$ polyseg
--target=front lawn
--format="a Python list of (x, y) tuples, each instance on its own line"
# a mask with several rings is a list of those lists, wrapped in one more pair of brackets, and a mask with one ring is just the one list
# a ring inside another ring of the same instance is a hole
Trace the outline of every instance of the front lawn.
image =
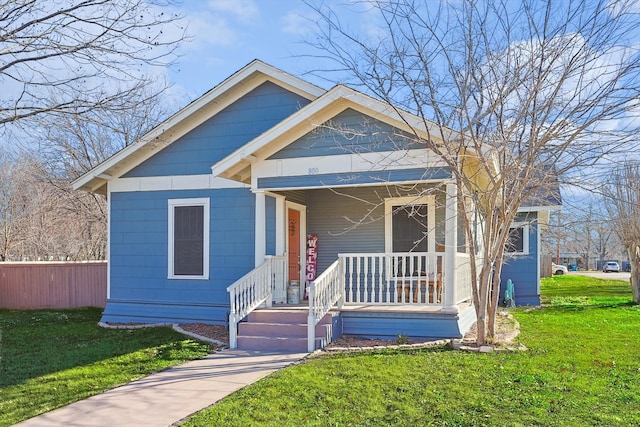
[(207, 355), (210, 349), (208, 345), (189, 340), (169, 328), (158, 328), (127, 330), (110, 330), (97, 327), (101, 309), (80, 309), (78, 310), (0, 311), (0, 426), (7, 426), (142, 377), (151, 373)]
[(283, 370), (230, 396), (187, 421), (184, 426), (245, 426), (249, 425), (296, 426), (399, 426), (447, 425), (470, 426), (589, 426), (594, 425), (619, 426), (640, 425), (640, 309), (632, 303), (629, 285), (624, 282), (608, 281), (576, 276), (563, 276), (544, 280), (542, 290), (546, 306), (541, 309), (520, 308), (512, 311), (521, 325), (520, 341), (530, 348), (528, 352), (507, 354), (480, 354), (451, 351), (444, 348), (413, 350), (390, 350), (323, 356)]

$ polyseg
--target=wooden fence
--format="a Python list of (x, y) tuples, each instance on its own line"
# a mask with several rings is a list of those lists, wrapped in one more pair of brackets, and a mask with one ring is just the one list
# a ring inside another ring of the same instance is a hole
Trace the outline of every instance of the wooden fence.
[(103, 261), (94, 262), (30, 262), (0, 263), (0, 309), (20, 309), (69, 308), (92, 306), (97, 307), (104, 307), (106, 303), (107, 287), (107, 263)]

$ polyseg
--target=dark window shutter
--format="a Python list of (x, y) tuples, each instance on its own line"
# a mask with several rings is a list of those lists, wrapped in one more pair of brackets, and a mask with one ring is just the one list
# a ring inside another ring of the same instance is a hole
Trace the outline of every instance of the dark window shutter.
[(200, 276), (204, 274), (203, 256), (204, 246), (204, 206), (176, 206), (174, 209), (174, 275), (196, 276)]

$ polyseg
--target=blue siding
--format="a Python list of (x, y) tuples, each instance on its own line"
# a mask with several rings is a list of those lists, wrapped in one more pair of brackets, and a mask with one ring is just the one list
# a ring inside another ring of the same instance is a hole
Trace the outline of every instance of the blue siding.
[[(504, 302), (504, 292), (507, 280), (511, 279), (514, 284), (516, 305), (540, 305), (540, 298), (538, 290), (539, 277), (538, 276), (538, 240), (537, 235), (539, 226), (536, 222), (532, 222), (529, 227), (529, 255), (518, 255), (505, 259), (502, 269), (501, 280), (501, 298), (500, 303)], [(516, 221), (524, 221), (528, 218), (523, 216)]]
[(437, 339), (462, 338), (475, 321), (475, 309), (471, 306), (456, 315), (452, 314), (404, 312), (392, 311), (385, 312), (382, 306), (379, 312), (349, 310), (341, 313), (343, 327), (342, 331), (343, 335), (378, 339), (394, 340), (400, 335), (405, 335), (410, 339)]
[(332, 174), (325, 174), (298, 176), (276, 177), (258, 178), (258, 188), (265, 189), (292, 188), (319, 187), (348, 186), (362, 184), (372, 184), (402, 182), (408, 182), (424, 180), (437, 180), (451, 178), (451, 170), (447, 167), (425, 168), (411, 169), (346, 173)]
[(108, 299), (101, 321), (108, 323), (126, 323), (130, 322), (143, 323), (204, 323), (224, 325), (228, 323), (229, 305), (222, 305), (199, 303), (161, 302), (149, 301)]
[[(384, 252), (384, 205), (378, 206), (371, 212), (367, 212), (374, 207), (361, 200), (371, 200), (373, 204), (380, 204), (380, 199), (373, 188), (351, 188), (339, 193), (328, 190), (309, 190), (307, 197), (307, 233), (318, 235), (318, 249), (317, 270), (319, 274), (336, 260), (339, 253), (373, 252), (379, 253)], [(359, 226), (353, 227), (355, 221), (359, 220), (366, 218)]]
[(308, 104), (308, 100), (290, 92), (270, 82), (266, 82), (220, 112), (210, 119), (126, 174), (125, 177), (210, 174), (211, 166), (302, 107)]
[[(307, 232), (318, 235), (318, 273), (322, 272), (332, 263), (336, 260), (339, 253), (383, 253), (385, 249), (384, 197), (401, 197), (409, 194), (399, 188), (393, 187), (362, 187), (344, 189), (338, 192), (327, 189), (307, 191)], [(444, 243), (444, 192), (435, 192), (436, 198), (436, 242)]]
[[(255, 196), (247, 189), (165, 191), (124, 193), (111, 193), (111, 245), (110, 250), (111, 294), (105, 310), (105, 319), (113, 319), (115, 315), (127, 320), (139, 316), (158, 321), (175, 321), (189, 317), (206, 316), (199, 319), (214, 322), (225, 322), (229, 304), (229, 298), (225, 288), (253, 268), (254, 258)], [(210, 198), (210, 280), (167, 279), (168, 261), (168, 199), (206, 197)], [(184, 313), (193, 310), (189, 315)]]
[(424, 148), (424, 144), (413, 142), (416, 138), (387, 124), (351, 109), (347, 109), (328, 122), (284, 148), (270, 157), (270, 159), (282, 159), (343, 154), (388, 151), (403, 149), (411, 149)]

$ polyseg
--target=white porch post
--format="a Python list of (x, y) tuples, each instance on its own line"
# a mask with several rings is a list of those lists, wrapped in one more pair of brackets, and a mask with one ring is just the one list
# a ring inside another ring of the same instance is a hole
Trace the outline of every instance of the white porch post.
[(456, 299), (456, 266), (457, 244), (457, 187), (453, 182), (446, 184), (446, 202), (445, 225), (444, 288), (444, 302), (443, 311), (451, 313), (457, 313), (458, 309), (455, 303)]
[(266, 212), (265, 203), (266, 199), (264, 191), (259, 190), (254, 191), (255, 197), (255, 267), (259, 266), (265, 262), (266, 250)]
[(276, 222), (275, 226), (276, 240), (275, 244), (276, 255), (281, 256), (285, 255), (286, 246), (285, 243), (285, 239), (286, 231), (285, 233), (286, 216), (285, 197), (280, 195), (275, 196), (276, 204), (276, 216), (275, 214)]

